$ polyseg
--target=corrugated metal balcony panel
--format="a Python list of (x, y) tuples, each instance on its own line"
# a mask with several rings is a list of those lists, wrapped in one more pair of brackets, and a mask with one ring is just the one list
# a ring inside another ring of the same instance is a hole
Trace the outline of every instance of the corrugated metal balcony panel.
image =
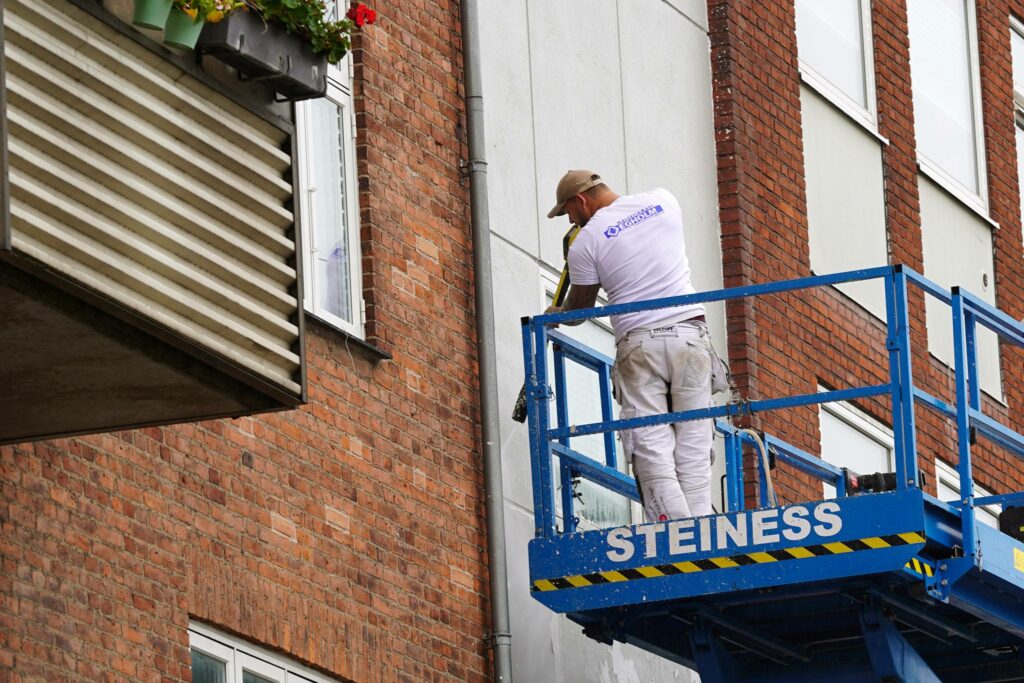
[[(289, 350), (290, 344), (281, 342), (297, 339), (297, 328), (289, 336), (291, 340), (270, 337), (220, 307), (211, 306), (196, 297), (193, 291), (186, 290), (155, 274), (149, 263), (144, 267), (130, 261), (101, 244), (69, 231), (66, 225), (56, 223), (27, 205), (12, 204), (11, 216), (15, 231), (14, 245), (18, 251), (51, 267), (95, 291), (123, 304), (185, 338), (190, 339), (257, 374), (272, 378), (297, 392), (300, 386), (291, 380), (299, 365), (299, 356)], [(33, 226), (33, 240), (19, 238), (19, 228), (27, 223)]]
[[(13, 153), (32, 175), (26, 175), (16, 170), (13, 174), (16, 184), (36, 194), (44, 192), (54, 195), (54, 188), (60, 188), (63, 199), (76, 203), (94, 214), (96, 222), (105, 221), (118, 226), (134, 225), (132, 237), (139, 242), (161, 250), (167, 256), (195, 266), (233, 288), (242, 296), (250, 297), (283, 314), (296, 310), (298, 300), (288, 292), (288, 287), (295, 279), (294, 269), (264, 254), (262, 261), (256, 248), (243, 249), (240, 240), (226, 234), (214, 236), (233, 252), (219, 250), (189, 233), (175, 228), (151, 213), (133, 204), (107, 202), (108, 190), (88, 177), (59, 165), (32, 148), (15, 140), (12, 144)], [(43, 189), (35, 190), (34, 185), (40, 185)]]
[[(236, 203), (248, 203), (251, 197), (257, 197), (261, 204), (255, 208), (267, 220), (275, 223), (288, 216), (279, 205), (290, 198), (292, 188), (269, 167), (254, 175), (249, 168), (240, 169), (249, 176), (238, 175), (237, 169), (219, 165), (207, 157), (191, 154), (192, 145), (185, 145), (144, 119), (121, 108), (104, 98), (82, 99), (79, 95), (79, 82), (38, 59), (14, 43), (7, 51), (15, 56), (13, 67), (8, 70), (8, 86), (12, 93), (27, 101), (45, 103), (54, 114), (82, 128), (87, 121), (97, 139), (89, 144), (109, 144), (109, 140), (102, 137), (103, 131), (117, 131), (117, 141), (132, 144), (134, 149), (144, 151), (147, 158), (164, 164), (192, 178), (198, 183), (218, 189)], [(192, 138), (203, 137), (200, 130)]]
[[(46, 125), (52, 134), (44, 136), (52, 145), (65, 145), (72, 141), (74, 157), (95, 156), (113, 166), (123, 168), (163, 193), (188, 204), (201, 206), (211, 218), (235, 230), (248, 230), (259, 243), (283, 256), (291, 252), (291, 243), (284, 234), (292, 222), (292, 214), (277, 201), (237, 176), (247, 170), (237, 163), (220, 169), (214, 186), (209, 187), (200, 179), (201, 172), (197, 165), (187, 172), (178, 169), (151, 152), (149, 147), (135, 144), (125, 138), (124, 131), (131, 129), (132, 122), (109, 121), (114, 125), (110, 128), (48, 98), (39, 102), (33, 99), (33, 90), (52, 90), (58, 87), (48, 77), (52, 72), (45, 64), (26, 58), (25, 52), (12, 45), (7, 54), (11, 79), (9, 108), (13, 111), (24, 111), (36, 122)], [(190, 157), (201, 157), (207, 144), (197, 133), (190, 138), (190, 145), (176, 144)], [(26, 84), (29, 79), (36, 84), (35, 88)], [(79, 97), (89, 94), (78, 90)]]
[[(41, 154), (86, 177), (94, 178), (110, 192), (116, 193), (121, 199), (145, 208), (181, 229), (205, 239), (215, 248), (227, 251), (243, 252), (256, 248), (267, 253), (261, 260), (282, 263), (294, 250), (294, 243), (280, 230), (255, 221), (250, 224), (238, 218), (229, 224), (211, 214), (224, 214), (226, 201), (204, 190), (190, 197), (184, 184), (188, 180), (159, 174), (158, 169), (148, 169), (137, 163), (130, 154), (125, 154), (114, 147), (94, 148), (82, 143), (46, 122), (52, 118), (50, 113), (15, 97), (8, 107), (9, 135), (16, 140), (22, 140), (39, 150)], [(18, 109), (17, 102), (27, 105), (25, 109)]]
[(38, 223), (25, 219), (35, 227), (24, 232), (49, 243), (54, 242), (53, 227), (60, 226), (61, 234), (68, 233), (67, 226), (76, 225), (75, 236), (91, 242), (89, 246), (96, 250), (113, 250), (109, 245), (117, 245), (118, 253), (110, 253), (118, 266), (122, 255), (147, 268), (170, 286), (180, 289), (183, 294), (189, 295), (185, 301), (175, 301), (171, 305), (187, 317), (191, 298), (198, 295), (200, 302), (237, 298), (237, 316), (258, 331), (277, 336), (285, 335), (294, 339), (297, 335), (297, 327), (259, 301), (243, 294), (225, 282), (189, 262), (168, 253), (124, 227), (108, 220), (80, 203), (70, 201), (55, 193), (53, 188), (41, 184), (15, 170), (11, 174), (12, 184), (23, 190), (23, 204), (19, 203), (16, 208), (26, 207), (39, 213)]
[[(97, 92), (147, 120), (156, 112), (162, 115), (153, 124), (178, 136), (195, 134), (196, 122), (203, 122), (214, 144), (227, 144), (236, 149), (223, 149), (223, 157), (230, 159), (239, 152), (244, 153), (246, 165), (254, 162), (270, 166), (280, 175), (288, 170), (291, 157), (280, 148), (285, 139), (281, 131), (186, 75), (158, 56), (95, 21), (90, 21), (87, 32), (82, 30), (82, 20), (86, 15), (63, 0), (8, 0), (7, 5), (21, 36), (35, 35), (34, 48), (43, 59), (55, 62), (60, 70), (77, 65), (95, 81)], [(221, 134), (217, 123), (223, 123), (231, 134)], [(180, 81), (185, 81), (186, 88), (181, 87)]]
[(300, 359), (294, 350), (299, 331), (292, 319), (296, 313), (293, 216), (284, 204), (291, 196), (287, 135), (64, 0), (7, 0), (5, 14), (12, 228), (14, 249), (184, 338), (298, 395)]

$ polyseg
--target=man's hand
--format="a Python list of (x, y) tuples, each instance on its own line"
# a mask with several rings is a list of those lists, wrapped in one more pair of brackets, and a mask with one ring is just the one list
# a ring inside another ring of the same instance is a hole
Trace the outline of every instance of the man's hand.
[[(567, 312), (585, 308), (592, 308), (596, 302), (600, 287), (599, 283), (594, 285), (572, 285), (562, 306), (551, 305), (545, 310), (545, 314)], [(563, 323), (570, 326), (580, 325), (584, 320), (576, 320)], [(559, 327), (558, 323), (549, 323), (548, 325), (552, 327)]]
[[(551, 305), (544, 311), (544, 315), (557, 313), (562, 312), (562, 306)], [(557, 323), (548, 323), (548, 326), (556, 328), (560, 325)]]

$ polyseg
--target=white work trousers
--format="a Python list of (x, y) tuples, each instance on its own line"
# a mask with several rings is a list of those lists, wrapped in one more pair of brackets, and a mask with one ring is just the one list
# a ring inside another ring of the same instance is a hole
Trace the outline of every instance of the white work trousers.
[[(711, 373), (712, 351), (706, 325), (702, 322), (689, 322), (653, 329), (631, 331), (617, 346), (613, 377), (621, 419), (705, 408), (711, 406)], [(632, 459), (633, 471), (639, 485), (647, 521), (652, 522), (711, 514), (710, 488), (713, 423), (710, 419), (622, 430), (621, 437), (626, 456)]]

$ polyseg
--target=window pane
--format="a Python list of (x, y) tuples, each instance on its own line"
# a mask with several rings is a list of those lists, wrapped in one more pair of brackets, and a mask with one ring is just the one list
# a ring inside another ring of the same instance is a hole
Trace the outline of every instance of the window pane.
[(912, 77), (916, 131), (919, 152), (974, 193), (979, 191), (971, 67), (972, 56), (969, 48), (967, 18), (964, 0), (908, 0), (908, 10)]
[(273, 679), (263, 677), (251, 672), (247, 670), (243, 670), (243, 679), (242, 683), (276, 683)]
[(842, 92), (862, 107), (868, 107), (864, 69), (864, 45), (860, 12), (860, 0), (798, 0), (796, 4), (797, 38), (800, 58)]
[(325, 9), (324, 14), (325, 18), (329, 21), (336, 21), (344, 18), (344, 10), (339, 5), (338, 0), (323, 0), (324, 8)]
[(1019, 122), (1015, 127), (1016, 135), (1016, 145), (1018, 168), (1018, 178), (1021, 206), (1024, 207), (1024, 130)]
[[(823, 408), (820, 412), (821, 446), (822, 459), (834, 465), (847, 468), (859, 474), (868, 474), (891, 471), (890, 458), (891, 448), (888, 443), (882, 443), (844, 419)], [(830, 485), (824, 485), (825, 498), (833, 498), (836, 490)]]
[[(956, 502), (960, 496), (959, 475), (955, 469), (943, 463), (936, 462), (937, 480), (937, 496), (939, 500), (947, 502)], [(998, 516), (1001, 510), (1001, 506), (989, 505), (975, 508), (976, 520), (993, 528), (998, 528)], [(988, 496), (992, 494), (975, 483), (974, 488), (974, 497), (979, 498)]]
[[(630, 520), (629, 500), (587, 480), (581, 480), (575, 489), (579, 496), (575, 502), (574, 511), (582, 522), (589, 522), (600, 528), (628, 524)], [(597, 373), (574, 362), (566, 360), (567, 401), (569, 424), (582, 424), (602, 422), (599, 379)], [(567, 333), (592, 349), (610, 357), (615, 356), (614, 339), (610, 331), (593, 322), (586, 322)], [(569, 444), (571, 448), (603, 464), (606, 459), (603, 433), (572, 438)], [(618, 470), (626, 472), (626, 464), (618, 438), (614, 440)], [(550, 425), (556, 425), (555, 405), (553, 401), (550, 405)], [(553, 357), (549, 349), (549, 373), (553, 373)], [(557, 465), (555, 474), (556, 486), (561, 486)], [(617, 408), (613, 408), (613, 418), (616, 414)]]
[(1011, 29), (1012, 64), (1014, 88), (1019, 92), (1024, 93), (1024, 37), (1015, 30)]
[(316, 307), (350, 322), (354, 322), (351, 300), (350, 263), (347, 217), (345, 213), (346, 192), (344, 170), (345, 148), (343, 119), (344, 109), (329, 99), (325, 98), (307, 102), (308, 131), (309, 136), (305, 150), (308, 159), (310, 208), (309, 224), (312, 224), (314, 299)]
[(197, 650), (193, 649), (191, 653), (192, 679), (193, 683), (226, 683), (226, 663), (205, 654)]

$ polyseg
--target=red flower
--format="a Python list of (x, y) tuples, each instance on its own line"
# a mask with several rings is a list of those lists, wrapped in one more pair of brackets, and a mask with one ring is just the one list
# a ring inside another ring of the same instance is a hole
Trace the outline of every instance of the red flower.
[(377, 16), (376, 11), (368, 7), (363, 3), (358, 3), (349, 9), (346, 15), (349, 19), (355, 23), (357, 27), (361, 27), (365, 24), (373, 24)]

